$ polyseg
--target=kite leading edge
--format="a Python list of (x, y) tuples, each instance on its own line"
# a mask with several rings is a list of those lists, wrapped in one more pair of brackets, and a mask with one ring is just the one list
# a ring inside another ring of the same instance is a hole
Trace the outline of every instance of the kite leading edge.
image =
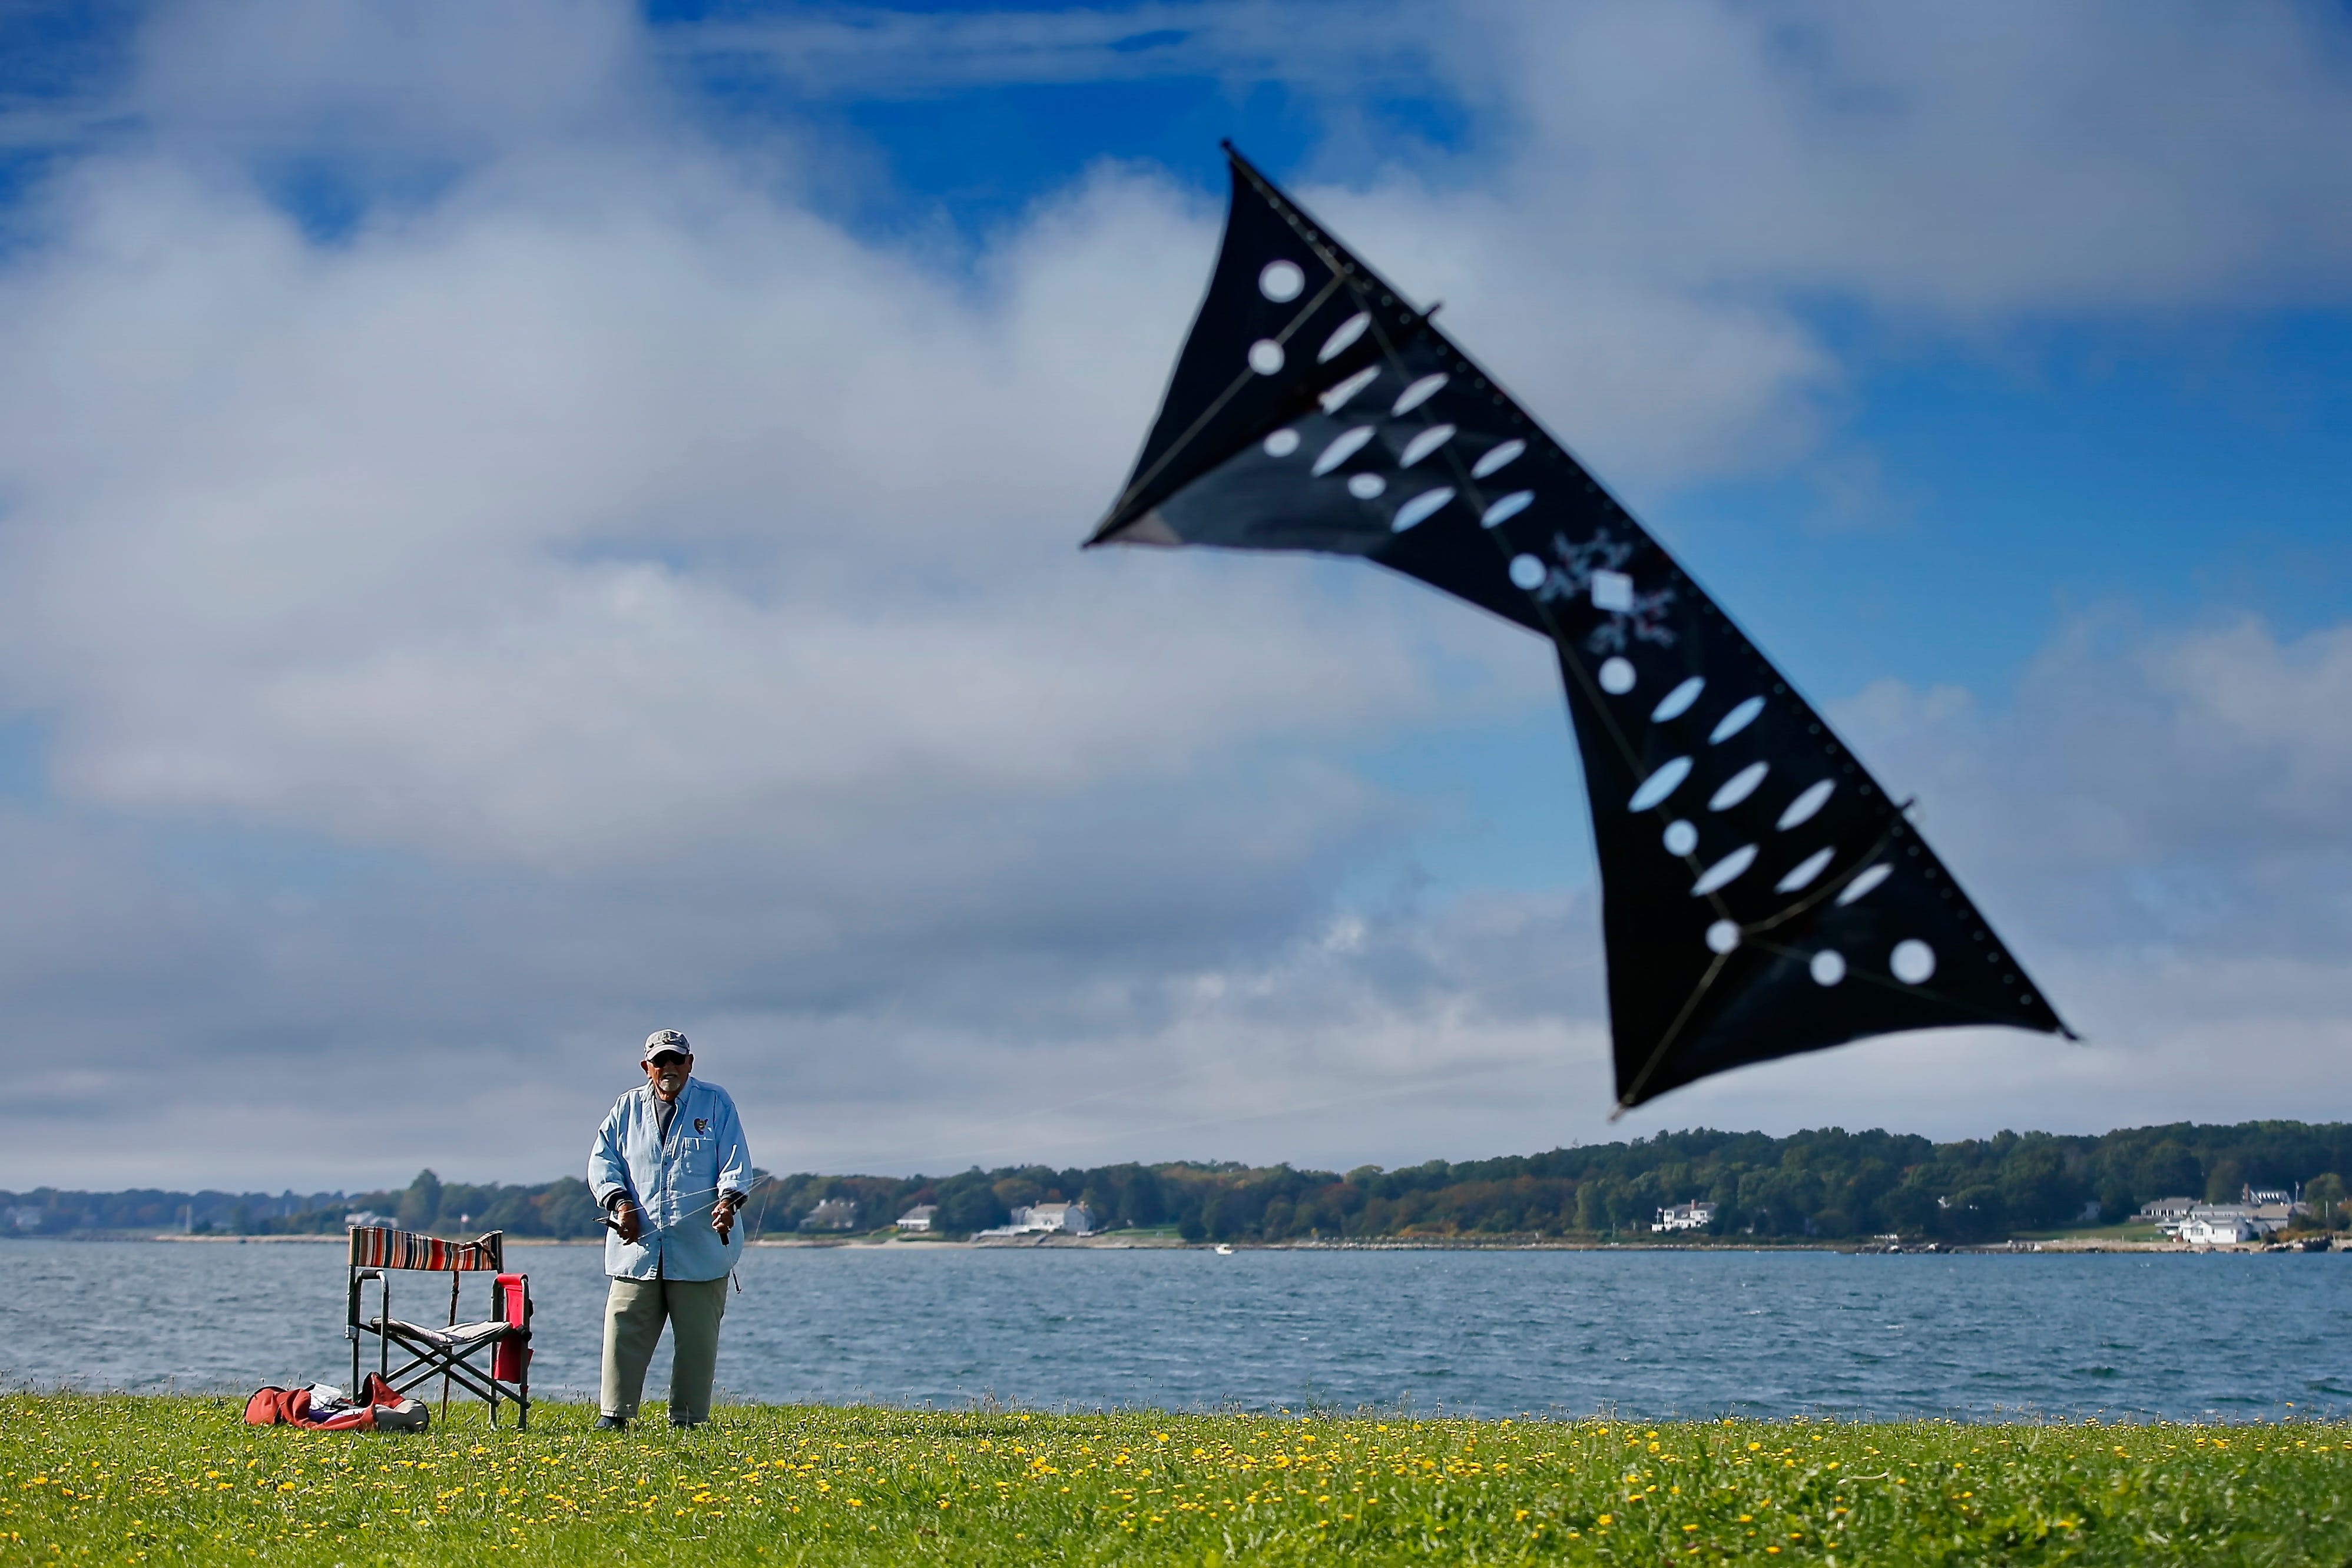
[(1618, 1107), (1621, 1112), (1717, 1071), (1877, 1034), (1950, 1025), (2000, 1024), (2074, 1036), (1903, 813), (1824, 721), (1629, 513), (1433, 323), (1228, 146), (1234, 188), (1228, 224), (1210, 286), (1131, 477), (1087, 544), (1197, 545), (1355, 555), (1413, 577), (1549, 637), (1558, 656), (1583, 766), (1599, 861)]

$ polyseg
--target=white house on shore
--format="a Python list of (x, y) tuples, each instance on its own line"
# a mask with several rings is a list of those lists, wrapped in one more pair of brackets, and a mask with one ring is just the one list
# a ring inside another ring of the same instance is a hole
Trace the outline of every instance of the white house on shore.
[(1013, 1228), (1034, 1232), (1063, 1232), (1075, 1235), (1088, 1235), (1095, 1228), (1092, 1216), (1081, 1203), (1044, 1203), (1013, 1209), (1012, 1218)]
[(1711, 1202), (1695, 1201), (1658, 1209), (1658, 1219), (1650, 1227), (1653, 1232), (1675, 1232), (1704, 1229), (1714, 1220), (1717, 1207)]
[(2256, 1239), (2263, 1233), (2252, 1218), (2240, 1210), (2216, 1208), (2196, 1212), (2180, 1224), (2176, 1233), (2178, 1239), (2191, 1246), (2217, 1246), (2234, 1245)]
[[(2158, 1228), (2180, 1241), (2195, 1245), (2228, 1244), (2232, 1240), (2258, 1239), (2287, 1228), (2304, 1208), (2292, 1202), (2257, 1205), (2196, 1204), (2185, 1212), (2157, 1219)], [(2144, 1215), (2156, 1207), (2152, 1204)], [(2247, 1234), (2236, 1235), (2242, 1228)]]
[(1059, 1233), (1081, 1236), (1091, 1234), (1096, 1228), (1092, 1215), (1082, 1204), (1056, 1202), (1013, 1207), (1009, 1224), (976, 1233), (982, 1237), (1003, 1237)]
[(933, 1229), (937, 1213), (937, 1205), (920, 1205), (910, 1208), (895, 1221), (896, 1228), (902, 1232), (923, 1233)]
[(805, 1230), (847, 1231), (854, 1228), (857, 1221), (858, 1208), (855, 1199), (835, 1197), (822, 1200), (800, 1221), (799, 1228)]

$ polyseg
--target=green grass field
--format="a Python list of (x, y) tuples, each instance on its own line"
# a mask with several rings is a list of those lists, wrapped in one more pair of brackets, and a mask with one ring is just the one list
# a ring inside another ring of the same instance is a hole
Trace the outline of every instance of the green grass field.
[(732, 1406), (701, 1431), (592, 1435), (585, 1407), (542, 1406), (529, 1434), (488, 1429), (476, 1405), (425, 1437), (245, 1428), (237, 1403), (215, 1399), (18, 1395), (0, 1397), (0, 1562), (548, 1563), (1213, 1563), (1348, 1562), (2144, 1563), (2342, 1564), (2352, 1558), (2352, 1428), (2340, 1425), (2188, 1426), (1533, 1422), (1129, 1414), (1071, 1416)]

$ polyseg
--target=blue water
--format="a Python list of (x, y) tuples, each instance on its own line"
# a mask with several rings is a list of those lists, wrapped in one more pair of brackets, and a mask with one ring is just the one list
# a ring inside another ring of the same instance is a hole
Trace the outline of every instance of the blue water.
[[(944, 1406), (1401, 1409), (1485, 1415), (1617, 1413), (1643, 1416), (1787, 1414), (2245, 1417), (2339, 1413), (2352, 1407), (2352, 1257), (2331, 1255), (1892, 1256), (1795, 1252), (1009, 1250), (905, 1247), (752, 1249), (724, 1326), (719, 1382), (731, 1399)], [(230, 1391), (348, 1376), (340, 1246), (0, 1241), (0, 1379), (14, 1385)], [(534, 1391), (564, 1397), (593, 1394), (604, 1288), (598, 1249), (516, 1248), (538, 1302)], [(427, 1276), (396, 1277), (394, 1315), (441, 1322), (446, 1287)], [(481, 1316), (488, 1286), (475, 1276), (461, 1316)], [(647, 1393), (666, 1382), (664, 1354)]]

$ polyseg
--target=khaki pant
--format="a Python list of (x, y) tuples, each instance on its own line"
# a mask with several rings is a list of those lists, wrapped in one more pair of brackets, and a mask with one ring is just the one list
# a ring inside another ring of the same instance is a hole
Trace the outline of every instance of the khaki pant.
[(636, 1416), (646, 1375), (666, 1318), (672, 1329), (673, 1362), (668, 1397), (669, 1418), (676, 1423), (698, 1423), (709, 1419), (719, 1328), (727, 1300), (728, 1278), (704, 1281), (611, 1279), (605, 1316), (600, 1405), (601, 1414), (632, 1419)]

